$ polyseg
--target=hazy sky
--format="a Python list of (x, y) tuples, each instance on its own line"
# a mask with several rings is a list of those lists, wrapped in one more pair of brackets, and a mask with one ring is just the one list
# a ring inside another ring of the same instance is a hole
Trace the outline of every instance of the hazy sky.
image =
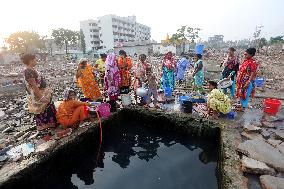
[(92, 18), (108, 14), (116, 14), (120, 16), (136, 15), (138, 22), (148, 25), (152, 28), (152, 38), (158, 41), (165, 37), (167, 33), (171, 34), (175, 32), (178, 27), (182, 25), (187, 25), (202, 28), (201, 36), (205, 41), (210, 36), (216, 34), (223, 34), (226, 40), (231, 39), (232, 40), (251, 37), (256, 25), (264, 25), (263, 36), (268, 37), (278, 35), (284, 35), (284, 0), (139, 0), (141, 1), (133, 0), (0, 0), (0, 38), (6, 37), (12, 32), (23, 30), (31, 30), (36, 31), (41, 34), (50, 34), (52, 29), (61, 27), (75, 30), (79, 30), (79, 21)]

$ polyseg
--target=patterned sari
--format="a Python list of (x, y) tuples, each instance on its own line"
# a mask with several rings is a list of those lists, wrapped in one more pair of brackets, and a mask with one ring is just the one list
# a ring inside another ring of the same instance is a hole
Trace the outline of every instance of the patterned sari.
[(120, 87), (129, 87), (131, 84), (131, 73), (130, 73), (132, 66), (132, 61), (130, 57), (123, 58), (121, 57), (119, 58), (118, 59), (118, 67), (120, 72), (121, 82)]
[(166, 87), (170, 87), (173, 91), (174, 90), (175, 84), (175, 77), (176, 63), (173, 57), (171, 52), (170, 52), (166, 54), (162, 62), (162, 74), (161, 85), (161, 89), (165, 90)]
[(91, 65), (87, 64), (84, 68), (80, 63), (78, 70), (79, 75), (80, 75), (77, 82), (78, 82), (78, 84), (81, 88), (85, 97), (91, 100), (97, 100), (101, 95), (99, 87), (95, 79), (93, 72), (94, 71)]
[(121, 82), (120, 73), (117, 64), (116, 57), (114, 53), (112, 53), (107, 56), (105, 68), (105, 79), (104, 77), (105, 85), (105, 89), (107, 92), (110, 99), (111, 100), (117, 100), (117, 98), (119, 94), (119, 87)]
[(254, 79), (255, 79), (258, 67), (258, 65), (254, 59), (250, 58), (250, 59), (243, 60), (245, 61), (241, 64), (238, 74), (237, 81), (237, 85), (236, 96), (240, 98), (241, 102), (243, 107), (246, 108), (249, 100), (249, 97), (254, 97), (255, 90), (255, 86)]

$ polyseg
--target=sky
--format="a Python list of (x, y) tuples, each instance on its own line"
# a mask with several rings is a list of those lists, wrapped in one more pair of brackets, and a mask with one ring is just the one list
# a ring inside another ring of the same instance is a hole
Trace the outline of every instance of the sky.
[(0, 44), (2, 39), (17, 31), (35, 31), (42, 35), (50, 35), (52, 30), (60, 27), (75, 30), (79, 30), (79, 21), (87, 19), (95, 19), (100, 16), (110, 14), (115, 14), (121, 16), (136, 15), (138, 22), (150, 26), (152, 34), (152, 39), (159, 41), (165, 38), (167, 34), (173, 34), (180, 26), (185, 25), (193, 27), (198, 27), (202, 29), (200, 35), (203, 40), (207, 40), (209, 36), (216, 34), (221, 34), (225, 36), (225, 40), (236, 40), (246, 38), (251, 38), (256, 26), (264, 25), (262, 36), (268, 38), (272, 36), (284, 35), (284, 0), (139, 0), (141, 1), (133, 0), (0, 0)]

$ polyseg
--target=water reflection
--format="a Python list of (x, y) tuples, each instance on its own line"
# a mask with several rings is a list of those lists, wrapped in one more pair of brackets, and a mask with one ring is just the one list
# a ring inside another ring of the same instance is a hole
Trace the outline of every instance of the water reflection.
[[(137, 123), (125, 123), (118, 126), (113, 126), (104, 131), (104, 138), (99, 154), (98, 147), (94, 141), (98, 142), (98, 138), (94, 138), (93, 142), (88, 142), (72, 148), (72, 153), (54, 160), (53, 164), (49, 164), (50, 170), (48, 173), (44, 172), (43, 175), (38, 175), (32, 178), (33, 185), (26, 183), (30, 188), (39, 188), (43, 189), (47, 188), (58, 189), (91, 189), (96, 188), (100, 189), (119, 188), (128, 189), (161, 188), (193, 188), (195, 189), (218, 188), (216, 175), (215, 174), (217, 165), (218, 151), (218, 142), (195, 139), (189, 136), (167, 131), (163, 131), (137, 125)], [(25, 182), (20, 184), (25, 187)]]

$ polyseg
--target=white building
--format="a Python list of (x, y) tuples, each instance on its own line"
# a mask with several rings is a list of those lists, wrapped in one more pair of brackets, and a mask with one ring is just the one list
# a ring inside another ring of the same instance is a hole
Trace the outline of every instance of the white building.
[[(128, 42), (141, 41), (150, 40), (151, 36), (151, 28), (145, 25), (136, 22), (136, 16), (121, 17), (114, 15), (106, 15), (98, 18), (98, 24), (97, 28), (99, 31), (99, 39), (95, 38), (95, 40), (89, 39), (87, 37), (98, 34), (91, 34), (91, 28), (87, 28), (91, 22), (96, 23), (96, 20), (88, 20), (80, 22), (80, 26), (85, 36), (86, 46), (87, 51), (90, 50), (96, 50), (96, 47), (104, 50), (105, 51), (114, 49), (115, 46), (123, 46), (123, 43)], [(96, 45), (94, 49), (94, 44), (91, 44), (91, 41), (94, 41)]]
[(93, 51), (98, 49), (100, 47), (100, 43), (99, 30), (98, 22), (97, 20), (89, 19), (90, 20), (81, 21), (80, 24), (80, 28), (83, 32), (85, 37), (86, 50), (87, 52), (93, 50)]

